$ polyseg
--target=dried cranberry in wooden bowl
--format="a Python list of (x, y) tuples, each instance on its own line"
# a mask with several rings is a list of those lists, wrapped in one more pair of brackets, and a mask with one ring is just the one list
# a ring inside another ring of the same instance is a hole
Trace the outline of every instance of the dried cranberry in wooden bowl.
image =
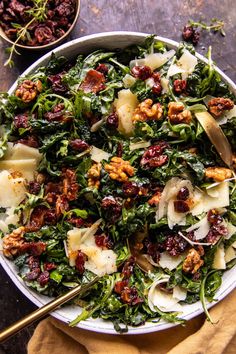
[[(21, 42), (15, 43), (16, 49), (18, 48), (37, 51), (42, 50), (51, 49), (61, 44), (74, 28), (78, 19), (80, 11), (80, 0), (58, 0), (53, 2), (54, 6), (49, 5), (49, 9), (47, 12), (47, 17), (44, 21), (39, 23), (35, 21), (29, 26), (32, 39), (30, 43), (24, 44)], [(11, 45), (13, 45), (15, 41), (16, 30), (10, 23), (17, 23), (24, 26), (31, 20), (31, 17), (26, 18), (26, 14), (30, 7), (27, 0), (11, 0), (5, 7), (1, 6), (0, 17), (0, 36)], [(0, 5), (4, 5), (4, 1), (0, 1)], [(47, 1), (50, 5), (50, 0)]]

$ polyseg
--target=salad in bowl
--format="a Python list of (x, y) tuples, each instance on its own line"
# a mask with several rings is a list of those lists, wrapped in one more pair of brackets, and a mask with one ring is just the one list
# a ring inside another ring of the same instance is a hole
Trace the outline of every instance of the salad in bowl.
[(236, 151), (235, 130), (236, 118), (235, 95), (215, 68), (209, 50), (207, 61), (201, 61), (190, 44), (180, 43), (177, 49), (171, 49), (153, 36), (149, 36), (140, 44), (113, 50), (102, 49), (79, 55), (71, 61), (64, 56), (52, 54), (49, 61), (18, 80), (17, 86), (11, 94), (1, 94), (0, 108), (1, 128), (0, 165), (0, 223), (3, 257), (14, 263), (15, 269), (27, 287), (43, 295), (55, 297), (80, 284), (85, 284), (98, 275), (100, 280), (86, 293), (74, 300), (78, 316), (69, 323), (74, 326), (90, 317), (112, 322), (117, 332), (125, 332), (130, 328), (160, 321), (183, 324), (185, 307), (200, 301), (208, 319), (212, 321), (207, 309), (207, 303), (215, 300), (216, 293), (221, 287), (223, 274), (233, 268), (236, 263), (236, 195), (233, 153), (229, 166), (220, 152), (219, 144), (213, 144), (199, 118), (210, 117), (215, 128), (230, 145), (231, 150)]

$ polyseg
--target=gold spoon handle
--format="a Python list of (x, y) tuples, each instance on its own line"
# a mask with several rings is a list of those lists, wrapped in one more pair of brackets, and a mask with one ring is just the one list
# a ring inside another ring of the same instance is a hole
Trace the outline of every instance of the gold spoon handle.
[(72, 289), (64, 295), (60, 296), (31, 313), (15, 323), (11, 325), (2, 331), (0, 333), (0, 343), (8, 339), (24, 328), (28, 326), (34, 322), (40, 319), (60, 306), (73, 298), (78, 295), (86, 291), (99, 280), (99, 277), (95, 277), (92, 281), (87, 284), (83, 286), (79, 285)]

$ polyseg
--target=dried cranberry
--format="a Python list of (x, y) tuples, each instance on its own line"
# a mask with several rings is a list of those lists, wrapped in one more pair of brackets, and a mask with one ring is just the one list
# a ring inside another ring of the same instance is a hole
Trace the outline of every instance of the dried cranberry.
[(40, 192), (41, 188), (41, 186), (38, 182), (30, 181), (28, 185), (28, 190), (30, 194), (34, 194), (36, 195)]
[(47, 208), (44, 206), (36, 206), (31, 214), (30, 220), (30, 224), (26, 226), (28, 227), (35, 230), (39, 229), (43, 226), (44, 222), (44, 216), (46, 212)]
[(39, 146), (38, 138), (34, 135), (29, 135), (25, 138), (17, 140), (16, 143), (19, 143), (29, 146), (29, 147), (38, 148)]
[(131, 73), (134, 77), (144, 81), (152, 76), (152, 69), (150, 67), (146, 66), (139, 66), (137, 65), (132, 68)]
[(52, 110), (44, 114), (44, 117), (49, 121), (53, 121), (66, 122), (71, 121), (71, 115), (69, 115), (66, 111), (65, 113), (65, 108), (63, 104), (56, 104), (58, 105), (54, 106)]
[(174, 201), (174, 210), (178, 213), (185, 213), (189, 211), (190, 210), (189, 206), (187, 202), (183, 200), (178, 200)]
[(41, 271), (40, 268), (34, 268), (33, 270), (26, 274), (26, 278), (29, 282), (30, 281), (37, 279)]
[(132, 274), (134, 269), (135, 262), (135, 258), (134, 257), (130, 257), (125, 263), (122, 270), (122, 274), (123, 278), (127, 279), (128, 277), (129, 279)]
[(114, 112), (108, 116), (106, 122), (107, 127), (111, 129), (117, 129), (119, 124), (119, 122), (118, 115)]
[(157, 82), (159, 83), (155, 83), (152, 87), (152, 92), (156, 95), (158, 96), (161, 95), (162, 89), (162, 87), (161, 83)]
[(30, 256), (27, 260), (27, 262), (29, 266), (30, 270), (37, 268), (40, 268), (40, 263), (39, 258), (34, 256)]
[(228, 230), (226, 226), (222, 224), (213, 224), (210, 229), (205, 239), (206, 242), (209, 243), (213, 244), (217, 243), (219, 239), (223, 236), (225, 236), (228, 234)]
[(117, 281), (115, 284), (114, 290), (117, 294), (121, 294), (125, 287), (127, 287), (128, 283), (128, 279), (120, 281)]
[(43, 266), (45, 271), (49, 271), (53, 270), (57, 268), (56, 264), (52, 262), (45, 262)]
[(187, 41), (192, 42), (196, 46), (200, 38), (200, 33), (192, 26), (188, 25), (183, 27), (182, 36), (185, 41)]
[(50, 275), (48, 271), (45, 271), (41, 273), (37, 279), (37, 282), (41, 285), (39, 286), (44, 287), (49, 281)]
[(104, 89), (105, 78), (103, 74), (100, 72), (92, 69), (88, 71), (83, 81), (80, 86), (80, 90), (81, 88), (85, 93), (89, 93), (92, 92), (96, 93)]
[(104, 216), (106, 219), (111, 221), (112, 222), (116, 221), (119, 218), (121, 214), (122, 209), (122, 205), (120, 199), (110, 196), (102, 199), (101, 206)]
[(96, 70), (100, 72), (105, 75), (107, 75), (109, 69), (108, 69), (107, 65), (106, 65), (102, 63), (100, 64), (96, 67)]
[(54, 210), (50, 209), (49, 209), (45, 212), (44, 217), (44, 221), (46, 225), (51, 225), (56, 224), (57, 220), (56, 212)]
[(140, 162), (143, 167), (147, 168), (147, 167), (151, 168), (155, 167), (159, 167), (165, 164), (168, 160), (168, 156), (162, 154), (167, 147), (169, 146), (168, 143), (164, 142), (159, 142), (158, 144), (151, 146), (146, 150), (142, 157), (141, 162)]
[(165, 244), (166, 251), (172, 256), (177, 256), (184, 252), (187, 249), (188, 245), (187, 241), (185, 240), (181, 237), (177, 235), (171, 235), (167, 237)]
[(54, 93), (61, 94), (67, 93), (68, 89), (67, 85), (62, 82), (62, 76), (61, 74), (57, 74), (55, 75), (51, 75), (48, 77), (48, 81), (50, 84)]
[(24, 15), (25, 9), (26, 11), (26, 6), (19, 2), (20, 1), (15, 0), (11, 0), (9, 4), (10, 9), (12, 9), (14, 13), (18, 13), (20, 16)]
[(158, 263), (160, 259), (160, 244), (151, 242), (147, 240), (145, 243), (145, 244), (147, 251), (146, 251), (148, 255), (152, 258), (155, 263)]
[(35, 36), (39, 44), (47, 44), (54, 41), (55, 40), (55, 36), (54, 38), (52, 31), (49, 27), (44, 24), (40, 24), (36, 29), (34, 33)]
[(71, 141), (70, 140), (70, 145), (72, 148), (73, 149), (79, 152), (82, 152), (88, 149), (89, 147), (89, 145), (84, 141), (80, 139), (75, 139)]
[(187, 83), (187, 81), (185, 80), (176, 79), (176, 81), (175, 79), (173, 85), (174, 91), (175, 93), (180, 94), (186, 91)]
[(78, 251), (78, 252), (75, 262), (75, 266), (79, 273), (82, 274), (83, 274), (85, 270), (84, 265), (87, 259), (87, 257), (82, 251)]
[(113, 245), (111, 241), (107, 235), (103, 234), (99, 235), (95, 235), (95, 242), (97, 246), (102, 248), (103, 249), (111, 249)]
[(67, 17), (74, 13), (75, 9), (74, 8), (70, 3), (63, 2), (55, 8), (55, 10), (56, 14), (60, 17)]
[(69, 219), (66, 221), (74, 225), (78, 228), (79, 228), (84, 225), (85, 221), (84, 223), (84, 219), (77, 217), (73, 217)]
[(27, 113), (23, 113), (16, 115), (14, 118), (14, 125), (16, 129), (23, 128), (28, 128), (29, 124), (28, 126), (28, 118), (29, 118)]
[(177, 200), (187, 200), (189, 197), (189, 193), (190, 195), (188, 188), (186, 187), (182, 187), (177, 194)]
[(222, 223), (223, 219), (222, 217), (216, 209), (212, 209), (208, 212), (207, 217), (207, 218), (210, 224), (214, 225), (218, 225), (218, 224)]
[(125, 197), (137, 197), (139, 193), (139, 189), (140, 190), (138, 186), (135, 182), (133, 182), (127, 181), (129, 182), (124, 182), (122, 186), (122, 190)]
[(137, 289), (134, 287), (125, 287), (123, 291), (121, 293), (121, 299), (123, 302), (133, 306), (143, 302), (143, 301), (144, 300), (139, 297)]

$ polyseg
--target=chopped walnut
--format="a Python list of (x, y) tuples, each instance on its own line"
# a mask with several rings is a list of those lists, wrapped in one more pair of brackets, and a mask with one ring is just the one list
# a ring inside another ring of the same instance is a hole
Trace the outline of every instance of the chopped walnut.
[(157, 191), (148, 201), (148, 204), (151, 205), (157, 205), (159, 203), (161, 196), (162, 192), (161, 191)]
[(34, 82), (30, 80), (24, 80), (17, 88), (15, 92), (15, 96), (19, 97), (24, 103), (28, 103), (32, 101), (36, 98), (37, 94), (41, 92), (42, 90), (42, 84), (40, 80)]
[(205, 175), (207, 178), (211, 178), (213, 179), (217, 182), (221, 182), (225, 180), (226, 179), (230, 178), (232, 176), (232, 172), (230, 169), (222, 167), (209, 167), (205, 169)]
[(3, 253), (6, 257), (10, 258), (18, 254), (19, 250), (24, 243), (25, 242), (23, 237), (25, 232), (25, 227), (21, 226), (13, 231), (11, 234), (6, 235), (3, 239)]
[(181, 102), (170, 102), (168, 105), (168, 116), (170, 123), (175, 124), (179, 124), (183, 123), (188, 124), (191, 122), (192, 118), (191, 112), (185, 108), (184, 104)]
[(105, 166), (105, 170), (109, 173), (110, 178), (118, 181), (123, 182), (127, 181), (129, 176), (133, 176), (134, 174), (134, 168), (131, 166), (129, 161), (125, 161), (121, 158), (117, 157), (113, 157), (111, 160), (110, 164), (106, 164)]
[(190, 273), (195, 274), (204, 263), (204, 261), (200, 257), (204, 255), (204, 250), (202, 246), (200, 246), (198, 250), (198, 251), (192, 247), (189, 251), (183, 263), (183, 271), (187, 273)]
[(132, 118), (133, 122), (142, 121), (146, 121), (149, 119), (159, 120), (162, 116), (163, 112), (163, 109), (160, 103), (157, 103), (153, 104), (153, 101), (150, 99), (146, 99), (138, 105), (138, 106), (135, 110)]
[(96, 188), (98, 189), (100, 185), (100, 180), (101, 170), (102, 166), (101, 163), (94, 163), (88, 171), (87, 173), (88, 181), (88, 186), (92, 188)]
[(218, 117), (224, 113), (224, 111), (231, 110), (234, 106), (234, 102), (228, 98), (218, 97), (219, 98), (214, 98), (209, 101), (208, 104), (209, 111), (216, 117)]

